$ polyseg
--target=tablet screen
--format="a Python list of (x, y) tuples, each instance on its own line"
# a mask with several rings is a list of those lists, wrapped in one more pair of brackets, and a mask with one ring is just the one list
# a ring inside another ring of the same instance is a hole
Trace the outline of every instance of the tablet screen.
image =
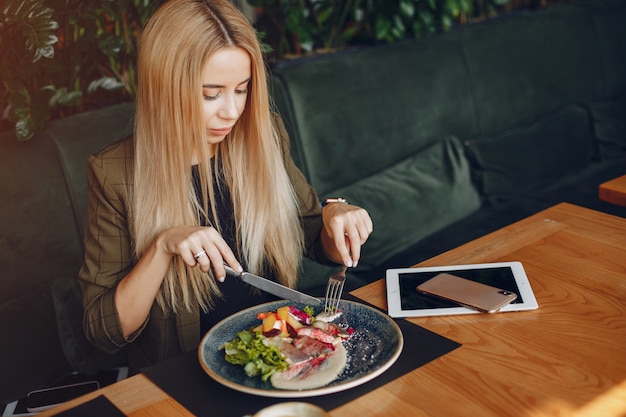
[(386, 273), (386, 285), (388, 308), (389, 315), (393, 317), (413, 317), (477, 313), (477, 311), (443, 299), (418, 292), (416, 287), (442, 272), (446, 272), (460, 277), (488, 285), (517, 294), (517, 299), (499, 310), (503, 312), (512, 311), (532, 310), (539, 307), (521, 262), (501, 262), (493, 263), (442, 266), (436, 267), (423, 267), (388, 269)]
[[(417, 286), (438, 275), (441, 271), (432, 271), (430, 272), (418, 272), (402, 273), (398, 274), (400, 287), (400, 298), (402, 310), (430, 309), (439, 308), (458, 307), (458, 304), (440, 298), (419, 293), (416, 289)], [(518, 295), (518, 298), (511, 303), (523, 303), (523, 297), (521, 296), (512, 271), (510, 267), (498, 267), (496, 268), (455, 270), (446, 271), (450, 274), (512, 292)]]

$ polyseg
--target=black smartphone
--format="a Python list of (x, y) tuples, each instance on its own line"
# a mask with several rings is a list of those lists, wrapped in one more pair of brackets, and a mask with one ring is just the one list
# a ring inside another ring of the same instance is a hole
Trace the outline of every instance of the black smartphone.
[(101, 388), (99, 382), (95, 380), (65, 385), (38, 390), (29, 392), (26, 399), (26, 407), (28, 412), (35, 413), (47, 410), (55, 406)]

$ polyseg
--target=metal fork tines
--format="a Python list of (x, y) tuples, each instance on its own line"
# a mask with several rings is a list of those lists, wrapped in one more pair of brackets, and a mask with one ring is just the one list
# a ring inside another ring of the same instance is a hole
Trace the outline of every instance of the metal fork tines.
[(341, 271), (334, 274), (329, 278), (326, 289), (324, 312), (328, 314), (335, 314), (337, 311), (339, 303), (342, 293), (346, 277), (346, 267), (344, 266)]

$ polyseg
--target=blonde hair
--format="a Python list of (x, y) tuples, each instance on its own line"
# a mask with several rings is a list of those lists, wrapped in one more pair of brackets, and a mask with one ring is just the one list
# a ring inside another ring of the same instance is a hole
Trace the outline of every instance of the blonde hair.
[[(135, 128), (135, 164), (131, 221), (135, 254), (139, 258), (161, 232), (173, 226), (199, 224), (199, 213), (206, 213), (210, 210), (217, 222), (213, 185), (215, 169), (210, 160), (202, 109), (202, 69), (208, 58), (220, 49), (235, 46), (247, 51), (251, 60), (251, 79), (246, 107), (230, 134), (217, 147), (216, 158), (221, 158), (225, 180), (233, 201), (237, 248), (232, 248), (252, 273), (266, 273), (268, 268), (275, 272), (280, 283), (294, 287), (303, 246), (303, 236), (296, 197), (283, 163), (279, 136), (271, 114), (264, 61), (254, 29), (240, 12), (226, 0), (171, 0), (163, 5), (150, 19), (140, 38), (138, 64), (139, 79)], [(183, 306), (190, 310), (199, 306), (207, 311), (221, 293), (211, 272), (208, 276), (196, 267), (187, 267), (180, 257), (175, 257), (165, 277), (157, 298), (159, 306), (177, 311)], [(204, 205), (200, 204), (192, 185), (191, 158), (194, 154), (200, 156), (198, 165)]]

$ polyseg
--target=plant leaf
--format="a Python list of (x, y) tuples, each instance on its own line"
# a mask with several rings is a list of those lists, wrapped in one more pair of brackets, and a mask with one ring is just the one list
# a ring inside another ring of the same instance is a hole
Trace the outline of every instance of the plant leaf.
[(118, 90), (124, 87), (123, 83), (117, 79), (113, 77), (107, 77), (105, 76), (91, 82), (88, 88), (88, 93), (92, 94), (96, 91), (101, 88), (107, 91), (113, 91)]
[(68, 92), (67, 87), (63, 87), (55, 90), (53, 87), (53, 93), (48, 101), (50, 107), (55, 107), (53, 106), (60, 105), (69, 106), (78, 104), (82, 96), (82, 92), (78, 90)]
[(125, 46), (125, 42), (123, 38), (112, 35), (102, 38), (98, 43), (100, 50), (106, 55), (110, 57), (115, 57), (123, 50)]
[(2, 10), (6, 24), (14, 25), (21, 32), (24, 37), (24, 45), (26, 50), (30, 55), (32, 63), (38, 61), (41, 57), (50, 58), (54, 57), (54, 50), (53, 45), (59, 41), (54, 32), (59, 26), (57, 22), (53, 19), (54, 10), (43, 5), (41, 1), (35, 0), (23, 0), (23, 1), (10, 3)]
[(399, 6), (399, 10), (402, 16), (408, 19), (412, 19), (415, 14), (415, 5), (413, 1), (411, 0), (401, 0)]
[(15, 133), (19, 141), (24, 141), (29, 140), (34, 134), (30, 121), (30, 119), (28, 116), (21, 118), (16, 122), (15, 129)]
[(375, 36), (377, 40), (387, 40), (391, 29), (391, 22), (386, 17), (381, 15), (376, 18), (375, 23)]
[(391, 28), (391, 32), (395, 40), (396, 39), (401, 39), (404, 35), (405, 34), (407, 29), (406, 26), (403, 21), (399, 15), (395, 15), (393, 19), (393, 24)]

